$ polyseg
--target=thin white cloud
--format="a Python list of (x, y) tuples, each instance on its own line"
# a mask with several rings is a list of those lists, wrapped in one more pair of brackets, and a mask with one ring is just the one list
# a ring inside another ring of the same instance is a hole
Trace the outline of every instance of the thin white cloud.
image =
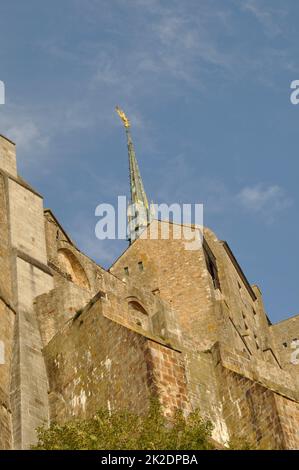
[(286, 10), (281, 9), (279, 10), (271, 8), (268, 3), (267, 7), (264, 7), (262, 1), (252, 0), (243, 0), (241, 3), (241, 8), (246, 11), (253, 15), (263, 28), (266, 34), (273, 36), (278, 35), (282, 33), (281, 19), (284, 19), (287, 13)]
[(36, 124), (32, 121), (27, 119), (22, 121), (18, 123), (14, 121), (14, 124), (3, 126), (1, 127), (5, 128), (5, 133), (14, 141), (18, 143), (18, 147), (21, 151), (26, 153), (34, 147), (41, 147), (45, 148), (48, 144), (48, 137), (42, 135), (40, 130)]
[[(280, 67), (291, 68), (293, 62), (287, 53), (261, 48), (253, 55), (247, 49), (247, 41), (240, 43), (239, 23), (236, 19), (236, 6), (257, 18), (259, 22), (274, 32), (279, 19), (284, 14), (262, 6), (254, 0), (246, 0), (221, 7), (220, 1), (216, 10), (213, 3), (193, 1), (189, 4), (176, 0), (171, 3), (153, 0), (116, 0), (112, 2), (101, 0), (86, 0), (83, 7), (81, 1), (74, 2), (73, 17), (89, 27), (91, 31), (99, 26), (104, 35), (91, 35), (75, 47), (66, 36), (52, 37), (45, 39), (41, 46), (50, 59), (76, 68), (81, 65), (80, 81), (82, 91), (76, 103), (57, 102), (55, 111), (50, 113), (51, 120), (59, 125), (52, 132), (70, 131), (99, 125), (102, 118), (112, 128), (115, 124), (112, 108), (117, 103), (128, 109), (131, 115), (136, 115), (134, 126), (143, 121), (136, 111), (141, 108), (141, 103), (150, 97), (159, 97), (175, 95), (187, 95), (189, 89), (204, 90), (212, 84), (209, 78), (217, 76), (220, 81), (229, 79), (234, 80), (250, 73), (267, 87), (271, 81), (273, 67), (279, 62)], [(224, 47), (227, 38), (230, 46)], [(125, 10), (125, 19), (120, 13)]]
[(259, 184), (254, 186), (245, 186), (237, 195), (237, 200), (243, 208), (249, 211), (266, 216), (268, 221), (272, 221), (272, 219), (275, 215), (288, 208), (292, 205), (292, 200), (286, 193), (284, 189), (277, 185), (270, 185), (268, 186)]
[(49, 144), (49, 135), (45, 132), (43, 130), (37, 115), (31, 114), (30, 111), (17, 106), (11, 106), (5, 105), (5, 109), (1, 110), (0, 119), (0, 125), (1, 133), (16, 143), (18, 153), (21, 157), (19, 159), (22, 164), (23, 168), (30, 168), (39, 154), (41, 161), (43, 155), (47, 152)]
[[(260, 218), (267, 224), (275, 222), (275, 217), (281, 214), (292, 206), (293, 200), (282, 187), (276, 184), (268, 185), (261, 183), (253, 185), (247, 185), (238, 191), (231, 187), (222, 179), (216, 176), (210, 175), (200, 176), (197, 180), (192, 173), (192, 166), (183, 155), (177, 155), (172, 159), (173, 165), (167, 169), (160, 168), (163, 178), (163, 185), (159, 174), (157, 180), (155, 193), (159, 199), (157, 202), (178, 203), (186, 202), (193, 203), (203, 203), (205, 216), (209, 216), (216, 213), (218, 217), (227, 217), (228, 214), (244, 212)], [(197, 201), (191, 200), (195, 193), (198, 197)]]
[[(170, 3), (152, 0), (116, 0), (112, 2), (101, 0), (86, 0), (83, 7), (80, 1), (73, 2), (76, 6), (72, 12), (74, 21), (82, 21), (83, 26), (89, 25), (91, 34), (75, 46), (69, 39), (67, 33), (45, 38), (41, 45), (42, 50), (57, 67), (60, 60), (62, 67), (77, 70), (80, 64), (80, 74), (70, 82), (70, 89), (78, 92), (64, 95), (58, 93), (50, 99), (45, 98), (42, 111), (35, 111), (15, 109), (11, 119), (0, 120), (0, 127), (16, 139), (20, 152), (26, 152), (26, 162), (33, 164), (38, 153), (43, 155), (53, 140), (61, 136), (66, 140), (68, 133), (104, 126), (105, 134), (119, 124), (113, 110), (115, 104), (122, 106), (128, 113), (135, 128), (139, 128), (143, 146), (155, 144), (150, 134), (155, 122), (146, 122), (140, 111), (147, 100), (152, 98), (162, 102), (174, 96), (191, 97), (187, 93), (207, 89), (216, 78), (222, 83), (227, 77), (231, 81), (249, 73), (268, 87), (273, 68), (278, 66), (294, 67), (288, 51), (278, 51), (264, 48), (253, 54), (247, 50), (242, 42), (231, 40), (240, 36), (234, 8), (221, 6), (215, 10), (212, 3), (193, 1), (189, 4), (176, 0)], [(265, 10), (254, 0), (244, 0), (243, 9), (266, 24), (275, 24), (276, 18), (272, 10)], [(117, 14), (117, 7), (125, 8), (126, 19)], [(99, 25), (103, 35), (92, 34)], [(229, 39), (229, 47), (225, 46), (225, 39)]]
[[(67, 134), (80, 130), (90, 129), (95, 124), (95, 117), (90, 115), (88, 101), (79, 99), (74, 102), (46, 102), (42, 108), (33, 102), (30, 106), (16, 104), (12, 103), (2, 106), (0, 112), (0, 132), (16, 143), (18, 155), (18, 162), (27, 175), (36, 171), (49, 172), (55, 163), (57, 156), (51, 151), (51, 147), (57, 138), (62, 136), (64, 142), (67, 138)], [(104, 121), (104, 115), (100, 118)]]

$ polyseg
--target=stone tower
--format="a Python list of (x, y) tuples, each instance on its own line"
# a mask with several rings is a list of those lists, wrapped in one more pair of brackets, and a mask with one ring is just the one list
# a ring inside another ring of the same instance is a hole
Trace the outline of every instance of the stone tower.
[(1, 214), (0, 257), (0, 306), (1, 318), (0, 323), (1, 339), (4, 344), (4, 362), (0, 376), (1, 409), (0, 413), (0, 441), (2, 447), (26, 448), (32, 441), (36, 425), (48, 419), (48, 387), (47, 376), (41, 349), (41, 342), (38, 324), (33, 313), (33, 302), (35, 297), (53, 289), (53, 276), (48, 266), (42, 197), (21, 178), (17, 172), (15, 143), (0, 135), (0, 208)]

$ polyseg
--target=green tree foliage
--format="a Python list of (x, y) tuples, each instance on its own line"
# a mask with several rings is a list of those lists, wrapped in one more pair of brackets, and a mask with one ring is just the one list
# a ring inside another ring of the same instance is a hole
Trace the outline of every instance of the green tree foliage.
[(158, 450), (204, 450), (213, 448), (210, 440), (212, 428), (211, 422), (202, 420), (198, 411), (193, 412), (185, 419), (181, 412), (177, 412), (170, 422), (162, 414), (159, 404), (153, 401), (147, 413), (141, 416), (127, 411), (115, 411), (110, 413), (106, 410), (99, 410), (93, 418), (82, 420), (74, 420), (61, 425), (53, 423), (49, 428), (43, 427), (38, 429), (38, 444), (32, 448), (38, 450)]

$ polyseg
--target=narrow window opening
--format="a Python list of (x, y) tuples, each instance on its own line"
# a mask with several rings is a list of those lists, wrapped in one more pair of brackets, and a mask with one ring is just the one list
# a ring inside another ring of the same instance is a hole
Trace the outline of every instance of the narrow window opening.
[(248, 326), (246, 322), (246, 314), (245, 316), (244, 312), (242, 312), (242, 316), (244, 324), (244, 328), (247, 330), (248, 330)]
[(144, 269), (143, 262), (141, 261), (139, 262), (138, 263), (139, 271), (143, 271)]
[(129, 275), (129, 268), (128, 267), (124, 267), (124, 271), (126, 275)]
[(217, 289), (221, 290), (220, 285), (217, 266), (216, 264), (216, 260), (213, 254), (205, 242), (204, 247), (204, 252), (206, 263), (206, 264), (208, 271), (211, 276), (213, 283), (215, 289)]

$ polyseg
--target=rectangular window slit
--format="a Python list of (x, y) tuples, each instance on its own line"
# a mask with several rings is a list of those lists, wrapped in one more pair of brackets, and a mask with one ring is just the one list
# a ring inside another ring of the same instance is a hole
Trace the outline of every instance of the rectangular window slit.
[(144, 270), (143, 263), (141, 260), (140, 262), (138, 262), (139, 271), (143, 271)]

